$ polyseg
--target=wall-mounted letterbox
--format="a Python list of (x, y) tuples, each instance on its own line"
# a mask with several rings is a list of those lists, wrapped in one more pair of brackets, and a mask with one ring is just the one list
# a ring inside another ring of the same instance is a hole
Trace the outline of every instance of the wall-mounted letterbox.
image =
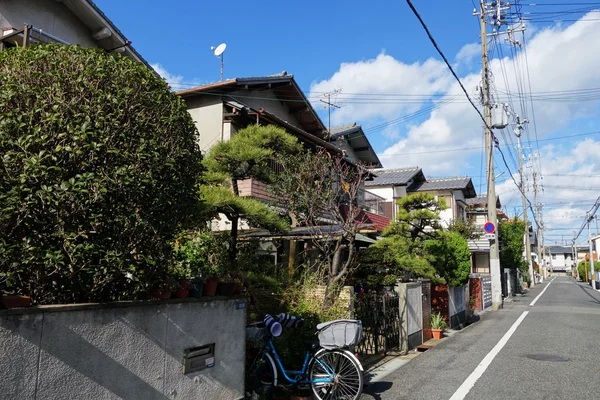
[(215, 344), (213, 343), (207, 345), (185, 349), (184, 352), (184, 374), (187, 374), (203, 370), (204, 369), (213, 367), (215, 362), (214, 354), (215, 348)]

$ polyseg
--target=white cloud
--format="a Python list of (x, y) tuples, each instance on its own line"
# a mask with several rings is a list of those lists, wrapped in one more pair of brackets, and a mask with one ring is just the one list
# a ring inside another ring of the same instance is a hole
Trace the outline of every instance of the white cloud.
[[(318, 97), (323, 93), (332, 91), (338, 88), (342, 88), (342, 93), (338, 96), (337, 103), (345, 106), (337, 110), (332, 115), (332, 123), (339, 124), (374, 118), (392, 119), (403, 113), (407, 113), (418, 110), (426, 99), (415, 98), (414, 95), (427, 96), (445, 92), (451, 82), (451, 77), (443, 62), (433, 59), (429, 59), (421, 63), (406, 64), (382, 52), (376, 58), (350, 63), (342, 63), (339, 70), (329, 79), (318, 82), (313, 82), (311, 86), (311, 98)], [(406, 97), (401, 99), (396, 96), (389, 96), (399, 94), (412, 95), (409, 103)]]
[[(573, 141), (568, 149), (565, 145), (548, 145), (543, 147), (540, 152), (542, 163), (542, 178), (537, 180), (540, 195), (539, 200), (544, 206), (544, 213), (543, 222), (548, 234), (547, 243), (553, 243), (563, 237), (569, 242), (583, 222), (585, 215), (597, 197), (600, 190), (600, 142), (589, 138), (577, 141)], [(508, 212), (512, 212), (514, 208), (518, 210), (517, 214), (521, 213), (521, 195), (510, 178), (497, 186), (497, 191)], [(526, 179), (527, 196), (533, 203), (532, 179), (530, 175)], [(531, 213), (528, 209), (530, 221), (532, 218)], [(515, 179), (518, 183), (519, 178), (515, 174)]]
[(455, 58), (456, 62), (460, 64), (471, 64), (475, 57), (479, 57), (481, 54), (481, 45), (478, 43), (471, 43), (462, 47), (460, 51), (457, 54)]
[[(482, 135), (481, 121), (449, 74), (445, 65), (434, 58), (421, 63), (406, 64), (386, 54), (381, 54), (374, 59), (342, 64), (337, 72), (329, 79), (311, 85), (313, 95), (340, 87), (347, 95), (342, 94), (338, 103), (348, 100), (347, 106), (333, 112), (332, 119), (336, 123), (346, 123), (356, 120), (367, 128), (367, 134), (375, 144), (382, 135), (381, 130), (368, 132), (368, 127), (382, 120), (392, 120), (431, 105), (430, 102), (417, 101), (412, 103), (384, 101), (390, 94), (425, 95), (445, 95), (436, 102), (449, 103), (429, 112), (426, 120), (411, 126), (406, 124), (392, 125), (386, 129), (384, 137), (389, 138), (398, 135), (398, 140), (379, 154), (384, 166), (388, 168), (410, 165), (421, 165), (428, 175), (460, 175), (468, 165), (467, 158), (481, 151), (435, 152), (450, 148), (481, 147)], [(525, 62), (528, 66), (532, 92), (541, 92), (584, 89), (597, 86), (600, 76), (600, 52), (589, 51), (600, 46), (600, 23), (580, 22), (567, 26), (556, 26), (536, 31), (527, 41), (527, 61), (523, 53), (516, 61), (506, 58), (502, 61), (492, 58), (491, 67), (497, 88), (506, 92), (505, 79), (513, 93), (518, 87), (514, 71), (525, 71)], [(535, 101), (535, 112), (538, 135), (542, 138), (567, 126), (575, 118), (594, 116), (597, 111), (598, 102), (583, 102), (571, 97), (555, 101)], [(460, 77), (464, 85), (477, 105), (476, 88), (481, 80), (479, 72)], [(465, 60), (475, 55), (475, 45), (470, 44), (463, 47), (457, 55), (456, 60)], [(358, 97), (350, 93), (368, 93), (380, 101), (356, 104)], [(520, 111), (520, 102), (514, 97), (514, 107), (522, 118), (533, 118), (527, 101), (526, 111)], [(501, 95), (501, 100), (506, 102), (506, 96)], [(504, 54), (510, 54), (507, 48)]]
[(160, 63), (155, 63), (150, 65), (169, 85), (174, 91), (182, 90), (190, 87), (190, 84), (184, 84), (184, 76), (169, 73)]

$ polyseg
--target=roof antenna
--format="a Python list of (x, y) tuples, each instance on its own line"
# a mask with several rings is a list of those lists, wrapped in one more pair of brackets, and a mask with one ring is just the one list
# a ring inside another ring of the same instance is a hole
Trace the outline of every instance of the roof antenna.
[(217, 46), (218, 47), (211, 46), (211, 50), (212, 50), (214, 55), (218, 58), (220, 58), (220, 81), (223, 81), (223, 69), (224, 65), (223, 58), (223, 54), (226, 48), (226, 43), (223, 43)]

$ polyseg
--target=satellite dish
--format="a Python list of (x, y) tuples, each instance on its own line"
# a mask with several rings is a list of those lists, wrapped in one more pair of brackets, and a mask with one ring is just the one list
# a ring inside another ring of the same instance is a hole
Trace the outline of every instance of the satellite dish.
[(227, 44), (223, 43), (217, 46), (218, 47), (211, 46), (211, 50), (212, 50), (214, 55), (218, 58), (220, 58), (220, 79), (222, 82), (223, 78), (223, 54), (226, 48), (226, 45)]
[(227, 44), (223, 43), (221, 44), (215, 48), (216, 47), (211, 47), (211, 49), (216, 57), (218, 57), (222, 55), (226, 48), (226, 45)]

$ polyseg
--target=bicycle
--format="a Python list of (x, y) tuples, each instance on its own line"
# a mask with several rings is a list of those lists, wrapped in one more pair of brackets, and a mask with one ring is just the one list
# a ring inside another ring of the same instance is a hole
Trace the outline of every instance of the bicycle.
[(247, 327), (247, 335), (250, 340), (262, 342), (262, 348), (250, 368), (250, 376), (257, 377), (262, 385), (272, 388), (278, 387), (282, 380), (293, 385), (310, 385), (315, 398), (319, 400), (354, 400), (359, 398), (362, 393), (363, 385), (363, 368), (356, 356), (347, 349), (359, 343), (362, 338), (362, 326), (361, 321), (353, 320), (334, 320), (317, 325), (316, 337), (320, 340), (305, 343), (307, 350), (301, 370), (289, 370), (283, 365), (273, 342), (273, 337), (263, 322), (252, 324)]

